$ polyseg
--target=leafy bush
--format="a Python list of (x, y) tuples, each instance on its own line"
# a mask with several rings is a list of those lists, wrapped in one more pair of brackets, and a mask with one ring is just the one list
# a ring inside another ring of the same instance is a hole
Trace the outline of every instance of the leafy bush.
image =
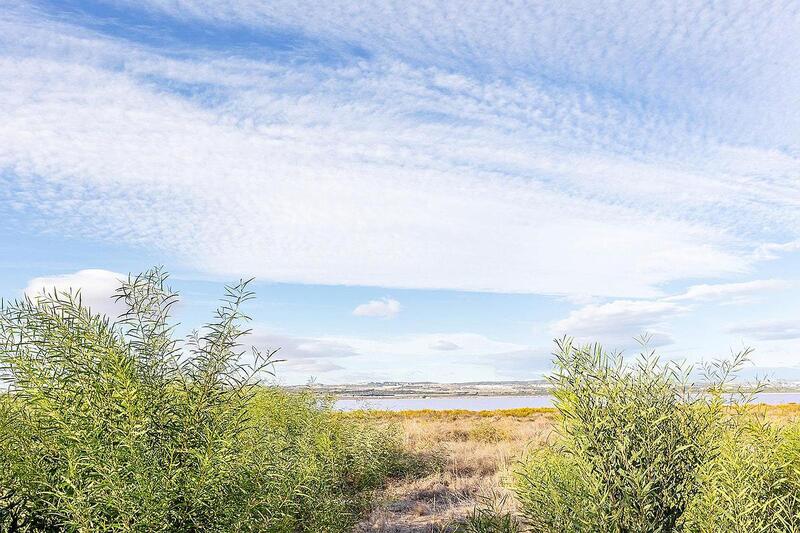
[(245, 281), (229, 288), (214, 321), (181, 343), (174, 339), (168, 316), (178, 297), (166, 286), (166, 274), (156, 269), (124, 282), (117, 295), (128, 311), (114, 323), (83, 306), (78, 293), (53, 293), (4, 305), (0, 311), (0, 370), (8, 390), (0, 395), (0, 531), (345, 531), (352, 525), (369, 491), (399, 468), (399, 438), (385, 427), (340, 419), (313, 395), (295, 395), (257, 384), (260, 372), (271, 372), (272, 355), (254, 352), (251, 364), (242, 363), (242, 304), (252, 297)]
[(730, 396), (732, 378), (751, 353), (747, 349), (728, 361), (720, 361), (704, 367), (706, 381), (704, 391), (689, 385), (690, 369), (671, 363), (662, 364), (652, 351), (643, 353), (633, 364), (626, 364), (620, 355), (607, 353), (599, 345), (577, 346), (568, 338), (557, 342), (555, 370), (551, 378), (560, 419), (560, 440), (550, 447), (533, 452), (517, 473), (516, 489), (526, 518), (536, 531), (670, 532), (683, 530), (716, 531), (755, 531), (783, 523), (797, 529), (798, 448), (786, 431), (752, 424), (747, 397)]
[(791, 424), (787, 427), (777, 427), (759, 420), (754, 416), (739, 427), (732, 428), (722, 436), (717, 445), (717, 456), (701, 471), (702, 489), (689, 508), (685, 522), (687, 531), (722, 532), (732, 531), (762, 532), (775, 531), (797, 531), (800, 527), (800, 433), (796, 424)]
[(485, 497), (478, 497), (479, 501), (471, 513), (463, 520), (451, 526), (456, 533), (518, 533), (523, 530), (519, 520), (509, 511), (505, 510), (508, 495), (499, 495), (494, 493)]
[(568, 453), (556, 447), (546, 447), (532, 451), (525, 461), (521, 463), (517, 471), (515, 488), (523, 514), (532, 531), (546, 532), (589, 531), (593, 525), (598, 527), (602, 522), (599, 506), (596, 499), (601, 490), (591, 472), (589, 465), (578, 456)]

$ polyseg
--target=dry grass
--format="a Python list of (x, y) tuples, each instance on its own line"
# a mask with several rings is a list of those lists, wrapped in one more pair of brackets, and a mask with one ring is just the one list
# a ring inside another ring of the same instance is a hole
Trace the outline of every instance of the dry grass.
[[(433, 467), (427, 474), (391, 482), (377, 497), (373, 510), (356, 528), (357, 533), (413, 533), (454, 531), (453, 524), (464, 518), (483, 499), (500, 499), (509, 493), (504, 482), (528, 447), (536, 447), (554, 438), (555, 409), (531, 408), (491, 411), (435, 411), (371, 412), (349, 413), (341, 416), (366, 418), (397, 423), (403, 427), (405, 447)], [(775, 406), (756, 406), (772, 421), (787, 421), (800, 418), (800, 403)], [(507, 497), (504, 504), (507, 510), (514, 510), (514, 497)]]
[(776, 422), (793, 422), (800, 419), (800, 404), (796, 403), (786, 403), (788, 404), (766, 406), (768, 405), (759, 405), (754, 408), (759, 409), (763, 409), (768, 420)]
[(357, 528), (358, 532), (408, 533), (449, 531), (452, 524), (466, 516), (480, 499), (498, 497), (505, 493), (504, 480), (527, 447), (540, 445), (551, 436), (553, 427), (553, 411), (537, 409), (489, 413), (434, 411), (430, 412), (382, 413), (370, 413), (370, 417), (378, 418), (383, 417), (400, 423), (404, 431), (406, 448), (436, 465), (433, 471), (421, 477), (398, 480), (390, 484), (380, 495), (373, 511)]

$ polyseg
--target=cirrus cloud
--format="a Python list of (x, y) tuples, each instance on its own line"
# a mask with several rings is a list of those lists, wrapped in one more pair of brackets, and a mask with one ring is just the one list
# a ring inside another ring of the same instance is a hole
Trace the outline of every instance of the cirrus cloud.
[(761, 292), (791, 288), (792, 284), (784, 280), (770, 279), (768, 280), (756, 280), (745, 282), (734, 283), (694, 285), (690, 287), (683, 293), (665, 298), (664, 301), (708, 301), (726, 299), (738, 301), (745, 300), (753, 295)]
[[(463, 33), (452, 34), (444, 22), (421, 41), (410, 32), (388, 42), (362, 29), (386, 23), (380, 5), (355, 10), (365, 26), (351, 23), (352, 7), (307, 6), (298, 20), (295, 4), (217, 6), (191, 2), (180, 12), (155, 1), (150, 12), (133, 5), (115, 27), (141, 28), (136, 18), (162, 11), (165, 25), (187, 17), (216, 32), (222, 21), (260, 29), (266, 51), (273, 28), (293, 29), (299, 54), (328, 48), (337, 58), (312, 53), (299, 62), (269, 54), (234, 54), (202, 41), (182, 43), (179, 55), (153, 46), (137, 32), (102, 32), (80, 13), (50, 13), (40, 6), (13, 10), (0, 16), (0, 114), (0, 201), (13, 223), (44, 231), (59, 231), (86, 239), (153, 248), (203, 274), (231, 276), (246, 272), (270, 281), (619, 297), (656, 297), (662, 283), (688, 278), (711, 278), (746, 272), (767, 253), (752, 253), (765, 242), (800, 237), (797, 175), (800, 163), (789, 140), (797, 138), (796, 125), (783, 111), (796, 95), (796, 69), (772, 67), (795, 58), (777, 42), (752, 39), (735, 80), (755, 84), (730, 93), (729, 68), (713, 70), (726, 98), (702, 85), (684, 88), (695, 76), (670, 77), (678, 71), (711, 73), (702, 49), (728, 50), (726, 32), (693, 34), (699, 44), (675, 50), (656, 45), (635, 20), (652, 12), (644, 5), (616, 20), (630, 48), (601, 32), (597, 43), (575, 32), (565, 49), (553, 50), (551, 40), (530, 41), (522, 31), (515, 46), (485, 47), (481, 24), (541, 20), (511, 4), (487, 18), (456, 10)], [(555, 84), (538, 69), (510, 70), (515, 76), (487, 75), (527, 59), (551, 56), (562, 62), (565, 84)], [(766, 146), (749, 138), (767, 112), (783, 117), (779, 142)], [(568, 14), (555, 7), (544, 10), (553, 22), (564, 16), (593, 28), (597, 18), (591, 9)], [(689, 94), (693, 119), (666, 110), (661, 99)], [(649, 83), (633, 84), (640, 63), (625, 55), (632, 49), (652, 59)], [(598, 62), (575, 63), (570, 50), (605, 49), (617, 51)], [(739, 129), (724, 122), (730, 109), (761, 111), (738, 119)], [(694, 9), (688, 5), (662, 16), (695, 21)], [(778, 24), (759, 10), (736, 15), (737, 25), (756, 17)], [(605, 78), (611, 72), (627, 72), (626, 83)], [(415, 43), (412, 56), (390, 44)], [(666, 76), (677, 90), (656, 92)], [(614, 90), (595, 89), (598, 75)], [(339, 19), (336, 32), (320, 20)], [(425, 7), (436, 18), (450, 11)], [(759, 105), (748, 100), (755, 93), (764, 95)], [(474, 70), (478, 58), (488, 71)], [(731, 105), (730, 97), (751, 105)]]

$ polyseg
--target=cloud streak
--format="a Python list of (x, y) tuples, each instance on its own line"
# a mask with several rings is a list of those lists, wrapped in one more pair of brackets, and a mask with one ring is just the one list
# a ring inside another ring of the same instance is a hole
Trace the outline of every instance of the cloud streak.
[(783, 280), (773, 280), (756, 280), (745, 282), (721, 284), (711, 284), (695, 285), (688, 288), (684, 293), (664, 298), (665, 301), (710, 301), (726, 299), (736, 301), (743, 301), (755, 294), (767, 291), (779, 290), (791, 288), (792, 284)]
[[(335, 336), (303, 337), (270, 331), (257, 324), (246, 342), (262, 351), (280, 349), (276, 357), (282, 361), (274, 367), (279, 380), (300, 384), (315, 375), (327, 383), (358, 380), (361, 375), (367, 380), (381, 379), (426, 380), (436, 381), (463, 380), (465, 375), (474, 379), (507, 378), (510, 371), (527, 377), (534, 371), (537, 376), (550, 361), (546, 351), (534, 351), (526, 345), (496, 340), (480, 334), (468, 332), (416, 334), (377, 339), (351, 336)], [(537, 361), (533, 368), (524, 368), (523, 361)]]
[[(752, 90), (769, 87), (755, 109), (772, 118), (794, 97), (797, 81), (781, 40), (738, 43), (745, 51), (740, 59), (728, 56), (708, 64), (734, 37), (685, 5), (674, 14), (646, 9), (571, 12), (558, 7), (515, 10), (509, 3), (488, 16), (443, 1), (415, 18), (413, 2), (361, 8), (347, 2), (310, 5), (184, 2), (178, 12), (169, 3), (149, 2), (148, 13), (169, 25), (185, 19), (214, 31), (231, 24), (253, 29), (258, 51), (278, 50), (266, 36), (277, 28), (296, 39), (303, 61), (287, 52), (239, 55), (203, 42), (183, 42), (164, 52), (131, 35), (93, 29), (103, 26), (86, 14), (60, 18), (19, 10), (0, 20), (4, 49), (0, 62), (0, 204), (20, 226), (50, 228), (89, 240), (122, 243), (158, 250), (176, 263), (206, 275), (236, 276), (246, 272), (264, 279), (288, 282), (622, 297), (655, 297), (664, 283), (687, 278), (713, 278), (744, 273), (765, 256), (764, 242), (789, 242), (800, 237), (800, 162), (789, 140), (798, 130), (790, 117), (782, 119), (774, 145), (751, 143), (746, 135), (729, 136), (718, 109), (743, 109), (715, 92), (723, 87), (739, 102), (751, 102)], [(676, 29), (691, 20), (718, 33), (704, 33), (692, 27), (684, 45), (674, 50), (670, 36), (645, 31), (661, 17), (677, 17)], [(768, 26), (795, 23), (792, 12), (775, 21), (775, 7), (737, 15), (734, 27), (754, 16)], [(578, 29), (561, 39), (547, 39), (565, 19), (576, 22)], [(508, 27), (507, 40), (488, 39), (492, 25)], [(758, 132), (756, 112), (736, 120)], [(608, 22), (621, 36), (590, 32)], [(703, 74), (696, 87), (685, 87), (688, 72)], [(329, 48), (337, 59), (306, 51)], [(686, 95), (687, 101), (664, 103), (677, 94)]]
[(796, 320), (772, 320), (770, 321), (759, 321), (749, 324), (742, 324), (729, 327), (727, 332), (758, 340), (766, 341), (779, 340), (800, 339), (800, 321)]
[[(701, 304), (713, 302), (723, 304), (748, 302), (761, 293), (791, 288), (792, 284), (783, 280), (769, 279), (731, 283), (693, 285), (682, 293), (651, 300), (617, 300), (600, 304), (592, 303), (574, 310), (565, 318), (551, 323), (549, 331), (556, 337), (567, 335), (590, 341), (600, 341), (630, 346), (632, 339), (647, 334), (650, 347), (673, 343), (670, 323), (672, 319), (688, 314)], [(728, 329), (729, 333), (751, 334), (760, 339), (793, 333), (793, 329), (783, 330), (782, 323), (775, 325), (774, 331), (770, 326), (750, 328)]]

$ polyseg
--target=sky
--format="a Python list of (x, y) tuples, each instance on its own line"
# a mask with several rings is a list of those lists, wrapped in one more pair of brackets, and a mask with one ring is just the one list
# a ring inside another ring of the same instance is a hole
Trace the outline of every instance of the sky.
[(109, 297), (120, 278), (163, 264), (182, 298), (175, 317), (183, 334), (210, 318), (227, 282), (254, 277), (250, 344), (281, 350), (276, 379), (282, 383), (320, 382), (521, 380), (541, 378), (551, 366), (552, 339), (566, 335), (636, 354), (636, 337), (646, 333), (663, 357), (694, 362), (725, 356), (746, 346), (755, 348), (749, 373), (800, 381), (800, 54), (800, 5), (796, 2), (714, 2), (344, 1), (173, 0), (0, 2), (0, 295), (9, 300), (50, 288), (79, 288), (92, 309), (113, 315), (119, 312)]

